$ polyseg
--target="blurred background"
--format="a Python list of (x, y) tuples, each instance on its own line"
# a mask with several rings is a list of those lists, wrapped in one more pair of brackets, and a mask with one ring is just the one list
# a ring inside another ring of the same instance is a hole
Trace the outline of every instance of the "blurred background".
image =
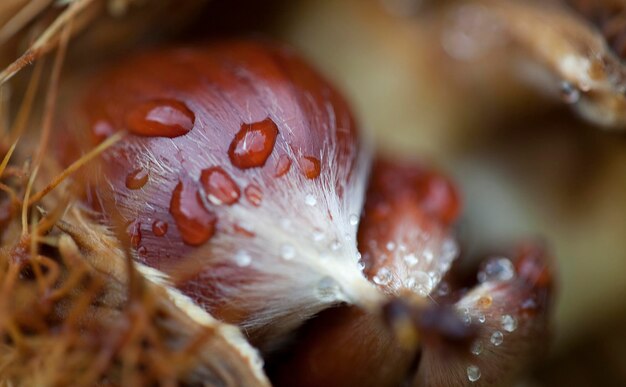
[[(155, 7), (150, 12), (131, 6), (120, 11), (123, 1), (108, 1), (108, 15), (82, 31), (70, 49), (69, 66), (89, 69), (123, 51), (133, 49), (138, 42), (146, 46), (163, 40), (184, 41), (230, 36), (270, 36), (296, 47), (344, 92), (380, 152), (422, 160), (439, 167), (454, 178), (463, 196), (464, 214), (457, 231), (467, 260), (520, 239), (542, 238), (558, 259), (559, 287), (552, 331), (554, 340), (544, 348), (546, 356), (521, 384), (527, 386), (626, 386), (626, 240), (626, 135), (621, 115), (625, 113), (623, 56), (626, 46), (626, 1), (580, 1), (342, 0), (210, 0), (196, 0)], [(2, 51), (3, 63), (19, 51), (20, 45)], [(129, 11), (130, 19), (118, 15)], [(3, 7), (20, 1), (10, 0)]]

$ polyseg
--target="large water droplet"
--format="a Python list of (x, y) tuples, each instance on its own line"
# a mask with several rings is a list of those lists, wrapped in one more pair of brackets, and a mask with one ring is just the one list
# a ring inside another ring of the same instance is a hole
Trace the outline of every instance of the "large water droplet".
[(130, 133), (141, 136), (177, 137), (186, 134), (193, 128), (195, 120), (195, 115), (184, 103), (176, 100), (166, 99), (145, 102), (137, 106), (128, 113), (126, 119), (126, 123)]
[(128, 174), (125, 180), (125, 184), (128, 189), (135, 190), (142, 188), (146, 184), (148, 180), (149, 176), (148, 172), (144, 168), (139, 168)]
[(286, 155), (284, 155), (284, 154), (280, 156), (275, 168), (275, 177), (281, 177), (283, 176), (290, 170), (292, 162), (290, 158)]
[(260, 188), (256, 185), (254, 184), (250, 184), (245, 188), (244, 193), (245, 196), (248, 201), (253, 205), (258, 207), (261, 203), (263, 198), (263, 193)]
[(320, 160), (314, 157), (310, 156), (306, 156), (301, 158), (299, 162), (299, 166), (303, 174), (309, 179), (313, 179), (317, 178), (320, 174), (321, 170), (321, 165)]
[(237, 202), (240, 196), (240, 191), (238, 187), (231, 177), (220, 167), (213, 167), (202, 170), (200, 180), (209, 201), (216, 205), (226, 204), (227, 205), (231, 205)]
[(152, 230), (154, 235), (158, 237), (164, 236), (167, 233), (168, 229), (168, 223), (164, 221), (160, 220), (155, 220), (152, 225)]
[(259, 122), (248, 124), (242, 124), (241, 128), (234, 138), (229, 148), (228, 152), (231, 162), (237, 167), (243, 169), (258, 167), (263, 166), (272, 152), (275, 144), (278, 133), (278, 129), (276, 125), (269, 117), (264, 120)]
[(475, 365), (471, 365), (467, 367), (467, 376), (469, 381), (474, 382), (478, 381), (479, 380), (481, 376), (481, 372), (479, 367)]
[(217, 218), (214, 214), (206, 209), (202, 204), (197, 191), (190, 189), (179, 182), (173, 191), (170, 206), (170, 212), (172, 215), (183, 240), (187, 244), (197, 246), (206, 242), (214, 235)]

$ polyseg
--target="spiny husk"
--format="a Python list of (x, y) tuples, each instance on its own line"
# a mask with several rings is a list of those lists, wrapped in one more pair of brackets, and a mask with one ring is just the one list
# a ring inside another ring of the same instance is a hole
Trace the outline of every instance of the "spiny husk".
[(0, 74), (0, 84), (5, 83), (21, 70), (58, 46), (63, 33), (74, 37), (82, 33), (77, 51), (83, 53), (87, 50), (92, 53), (89, 57), (102, 57), (113, 51), (131, 47), (142, 39), (166, 36), (179, 30), (187, 20), (195, 16), (207, 0), (194, 0), (181, 3), (170, 0), (66, 0), (62, 1), (38, 0), (29, 2), (22, 0), (14, 0), (0, 6), (0, 62), (4, 68)]
[[(262, 361), (236, 328), (217, 321), (177, 291), (173, 290), (149, 269), (130, 270), (124, 253), (116, 239), (104, 229), (91, 223), (77, 208), (72, 208), (45, 237), (45, 248), (33, 255), (29, 246), (30, 236), (24, 236), (14, 247), (3, 247), (0, 256), (0, 275), (2, 286), (0, 297), (2, 346), (0, 350), (0, 382), (18, 385), (75, 385), (148, 383), (241, 386), (268, 384), (261, 369)], [(45, 216), (39, 224), (50, 222)]]

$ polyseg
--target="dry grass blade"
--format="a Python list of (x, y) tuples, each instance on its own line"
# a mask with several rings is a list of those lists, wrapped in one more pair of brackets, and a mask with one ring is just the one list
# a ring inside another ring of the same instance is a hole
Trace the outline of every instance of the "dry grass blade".
[(59, 35), (64, 28), (69, 23), (88, 6), (96, 2), (96, 0), (76, 0), (69, 5), (63, 12), (35, 41), (20, 57), (4, 69), (0, 74), (0, 84), (5, 83), (24, 67), (38, 59), (56, 46), (59, 41)]

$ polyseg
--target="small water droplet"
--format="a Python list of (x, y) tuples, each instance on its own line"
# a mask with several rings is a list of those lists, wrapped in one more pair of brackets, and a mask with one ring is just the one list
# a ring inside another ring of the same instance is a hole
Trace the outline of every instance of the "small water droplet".
[(250, 265), (252, 261), (252, 259), (248, 252), (242, 249), (237, 251), (234, 256), (235, 263), (240, 267), (245, 267)]
[(394, 250), (396, 246), (395, 243), (390, 241), (386, 244), (386, 248), (388, 251), (392, 251)]
[(475, 365), (471, 365), (467, 367), (467, 376), (470, 382), (475, 382), (479, 380), (481, 376), (481, 372), (479, 367)]
[(561, 97), (563, 101), (569, 104), (573, 104), (579, 101), (580, 97), (580, 90), (574, 86), (571, 82), (563, 81), (560, 86), (560, 91)]
[(414, 274), (416, 281), (416, 285), (415, 290), (420, 296), (425, 297), (429, 295), (432, 289), (433, 285), (432, 278), (426, 273), (421, 271)]
[(141, 224), (141, 223), (137, 221), (133, 221), (128, 227), (128, 233), (130, 238), (130, 242), (132, 247), (137, 248), (140, 244), (142, 239)]
[(146, 247), (142, 245), (137, 248), (137, 255), (140, 257), (145, 257), (147, 255), (148, 251)]
[(314, 195), (310, 194), (307, 194), (305, 197), (305, 204), (312, 207), (316, 206), (317, 202), (317, 200)]
[(411, 253), (412, 254), (407, 254), (407, 255), (403, 257), (404, 262), (410, 267), (417, 265), (417, 264), (419, 261), (419, 260), (415, 254)]
[(485, 314), (480, 313), (480, 314), (477, 315), (477, 318), (478, 322), (482, 324), (486, 322), (486, 318)]
[(496, 331), (491, 335), (490, 342), (495, 346), (499, 346), (503, 343), (503, 339), (504, 339), (503, 335), (500, 331)]
[(243, 123), (239, 131), (235, 136), (228, 150), (229, 157), (233, 165), (241, 169), (260, 167), (264, 166), (267, 160), (273, 151), (278, 133), (278, 127), (270, 118), (266, 118), (265, 120), (253, 123)]
[(245, 188), (244, 193), (245, 196), (248, 201), (253, 205), (258, 207), (261, 203), (263, 198), (263, 194), (261, 190), (258, 186), (254, 184), (250, 184)]
[(195, 115), (184, 103), (176, 100), (163, 99), (150, 101), (141, 104), (137, 106), (129, 112), (126, 118), (126, 124), (130, 133), (140, 136), (178, 137), (187, 133), (193, 128), (195, 120)]
[(351, 226), (356, 226), (359, 222), (359, 217), (355, 214), (351, 214), (349, 217), (349, 222)]
[(513, 332), (516, 330), (517, 326), (517, 321), (513, 316), (509, 315), (504, 315), (501, 317), (501, 321), (502, 327), (505, 331), (509, 332)]
[(97, 143), (99, 143), (103, 141), (114, 133), (114, 129), (112, 125), (108, 121), (104, 120), (99, 120), (94, 124), (92, 128), (92, 132), (94, 136)]
[(422, 255), (426, 260), (427, 263), (431, 263), (434, 257), (434, 255), (432, 251), (430, 250), (425, 250)]
[(475, 355), (480, 355), (483, 349), (483, 346), (481, 341), (477, 340), (473, 342), (471, 348), (471, 353)]
[(291, 245), (290, 244), (286, 244), (281, 246), (281, 257), (285, 260), (291, 260), (296, 256), (296, 252), (295, 248)]
[(275, 174), (274, 176), (278, 178), (283, 176), (290, 170), (292, 162), (290, 158), (286, 155), (282, 154), (279, 158), (276, 165), (275, 170)]
[(180, 181), (173, 191), (170, 203), (170, 211), (176, 223), (178, 229), (183, 240), (187, 244), (197, 246), (206, 242), (214, 235), (217, 218), (214, 214), (206, 209), (202, 204), (198, 192), (187, 187)]
[(315, 291), (317, 298), (321, 301), (325, 302), (329, 302), (336, 301), (339, 297), (341, 293), (341, 289), (338, 284), (333, 278), (326, 276), (319, 281)]
[(450, 291), (450, 287), (448, 283), (446, 282), (441, 282), (438, 287), (437, 294), (440, 296), (444, 296), (448, 295)]
[(168, 229), (168, 223), (164, 221), (160, 220), (155, 220), (152, 225), (152, 230), (154, 235), (158, 237), (164, 236), (167, 233)]
[(326, 237), (323, 231), (314, 231), (312, 235), (314, 242), (316, 242), (318, 243), (324, 240)]
[(502, 257), (497, 257), (489, 260), (481, 271), (479, 272), (477, 277), (479, 282), (482, 283), (489, 281), (507, 281), (512, 279), (515, 275), (515, 269), (513, 265), (509, 259)]
[(149, 176), (148, 172), (144, 168), (140, 168), (135, 170), (128, 174), (125, 180), (125, 184), (128, 189), (135, 190), (142, 188), (146, 184), (148, 180)]
[(299, 166), (303, 174), (309, 179), (315, 179), (320, 175), (321, 171), (321, 165), (320, 160), (314, 157), (310, 156), (306, 156), (301, 158), (299, 162)]
[(240, 196), (240, 191), (237, 185), (229, 175), (220, 167), (213, 167), (202, 170), (200, 180), (209, 201), (216, 205), (226, 204), (227, 205), (232, 205), (238, 201)]
[(386, 268), (381, 268), (373, 278), (373, 280), (376, 284), (384, 286), (389, 284), (391, 282), (392, 278), (392, 273)]

